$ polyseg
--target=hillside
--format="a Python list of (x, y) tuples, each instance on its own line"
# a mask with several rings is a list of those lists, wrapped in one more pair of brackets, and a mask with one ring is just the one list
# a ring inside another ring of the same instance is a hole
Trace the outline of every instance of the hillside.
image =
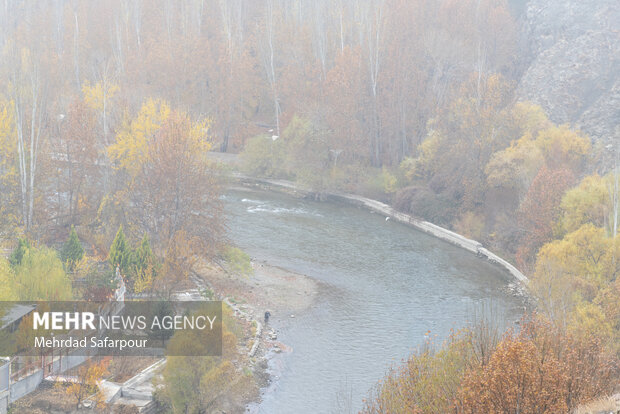
[(520, 82), (517, 94), (520, 99), (533, 101), (543, 107), (553, 122), (568, 123), (590, 135), (594, 142), (606, 147), (602, 169), (608, 170), (613, 161), (613, 146), (620, 138), (620, 81), (618, 77), (620, 70), (620, 8), (615, 0), (532, 0), (527, 3), (524, 27), (530, 63)]

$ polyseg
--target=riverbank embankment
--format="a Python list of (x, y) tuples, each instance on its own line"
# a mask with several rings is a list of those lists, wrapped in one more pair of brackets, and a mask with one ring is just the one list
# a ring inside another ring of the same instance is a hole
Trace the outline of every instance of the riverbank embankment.
[[(524, 286), (528, 285), (529, 279), (513, 265), (484, 247), (482, 243), (465, 237), (452, 231), (402, 212), (396, 210), (392, 207), (382, 202), (361, 196), (352, 194), (335, 192), (322, 193), (323, 198), (346, 202), (386, 216), (386, 218), (395, 220), (466, 250), (504, 269), (518, 282)], [(250, 177), (236, 172), (232, 178), (245, 185), (258, 185), (271, 190), (283, 191), (294, 195), (306, 197), (316, 195), (312, 191), (302, 188), (291, 181)]]

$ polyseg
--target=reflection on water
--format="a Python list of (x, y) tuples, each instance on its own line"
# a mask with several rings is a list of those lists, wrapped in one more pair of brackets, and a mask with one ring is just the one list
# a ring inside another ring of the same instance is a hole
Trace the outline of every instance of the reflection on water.
[(318, 203), (266, 192), (233, 190), (225, 196), (230, 238), (251, 255), (322, 281), (318, 302), (309, 310), (293, 319), (286, 315), (272, 315), (270, 323), (279, 330), (279, 339), (293, 349), (291, 353), (278, 355), (270, 364), (278, 378), (265, 394), (262, 403), (251, 411), (262, 413), (325, 413), (340, 412), (348, 405), (356, 413), (368, 391), (383, 375), (391, 364), (398, 362), (423, 342), (428, 334), (442, 341), (453, 328), (461, 328), (483, 304), (491, 304), (497, 318), (512, 322), (520, 316), (522, 302), (503, 293), (510, 280), (507, 274), (469, 253), (376, 214), (344, 204)]

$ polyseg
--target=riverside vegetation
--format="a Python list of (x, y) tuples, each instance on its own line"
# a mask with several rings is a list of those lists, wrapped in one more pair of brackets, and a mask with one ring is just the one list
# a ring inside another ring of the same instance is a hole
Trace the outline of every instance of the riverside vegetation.
[[(505, 412), (556, 413), (614, 391), (619, 379), (620, 303), (618, 224), (620, 177), (608, 149), (569, 125), (553, 123), (541, 107), (515, 98), (529, 59), (522, 46), (523, 1), (487, 0), (276, 1), (118, 0), (57, 2), (5, 2), (0, 12), (0, 239), (11, 258), (0, 260), (0, 299), (57, 300), (106, 298), (112, 290), (111, 276), (118, 265), (131, 292), (169, 298), (175, 288), (184, 286), (199, 260), (229, 261), (236, 274), (248, 273), (248, 258), (226, 242), (218, 169), (205, 156), (210, 149), (242, 153), (243, 168), (252, 175), (292, 179), (320, 194), (334, 188), (381, 199), (400, 209), (478, 240), (517, 265), (531, 279), (529, 290), (536, 299), (537, 314), (527, 317), (516, 332), (501, 333), (484, 324), (455, 334), (446, 344), (424, 348), (390, 372), (366, 402), (366, 412)], [(230, 355), (209, 359), (182, 358), (168, 364), (159, 400), (170, 412), (203, 412), (235, 386), (252, 388), (235, 361), (243, 361), (234, 342), (244, 334), (230, 319)]]

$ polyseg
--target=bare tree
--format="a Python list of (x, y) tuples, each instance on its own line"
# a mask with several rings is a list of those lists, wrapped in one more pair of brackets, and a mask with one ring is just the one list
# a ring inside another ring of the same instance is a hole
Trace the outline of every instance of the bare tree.
[(367, 12), (365, 40), (367, 50), (368, 66), (369, 70), (372, 105), (373, 130), (371, 147), (372, 159), (373, 165), (378, 166), (381, 164), (380, 156), (381, 152), (381, 130), (378, 108), (377, 96), (378, 92), (378, 80), (380, 71), (381, 55), (381, 46), (383, 26), (383, 5), (382, 0), (370, 4)]
[(33, 223), (33, 217), (36, 179), (42, 133), (45, 126), (46, 112), (45, 88), (38, 63), (28, 50), (23, 50), (19, 54), (15, 49), (13, 54), (12, 95), (14, 102), (15, 119), (17, 135), (17, 145), (23, 224), (27, 231), (31, 230)]
[(76, 86), (78, 89), (81, 87), (80, 72), (79, 49), (79, 23), (78, 19), (77, 8), (74, 8), (73, 12), (74, 16), (74, 42), (73, 49), (74, 69), (76, 82)]
[(274, 19), (273, 0), (268, 0), (267, 3), (266, 26), (267, 32), (268, 56), (265, 63), (269, 82), (271, 87), (273, 99), (276, 125), (276, 130), (277, 136), (280, 136), (280, 107), (274, 61)]
[(132, 0), (133, 10), (132, 14), (134, 27), (138, 49), (142, 48), (141, 47), (141, 40), (142, 18), (142, 0)]

